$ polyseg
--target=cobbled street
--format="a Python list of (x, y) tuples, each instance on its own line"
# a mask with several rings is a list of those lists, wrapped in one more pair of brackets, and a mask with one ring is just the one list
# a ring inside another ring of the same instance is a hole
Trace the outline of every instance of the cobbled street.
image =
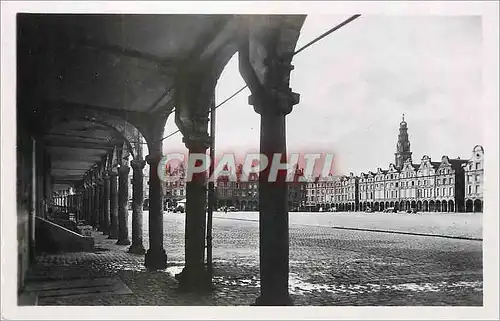
[[(345, 213), (290, 213), (290, 292), (296, 305), (326, 305), (330, 306), (363, 305), (429, 305), (482, 306), (482, 214), (436, 213), (419, 214)], [(94, 253), (72, 253), (40, 256), (29, 278), (30, 282), (118, 276), (132, 290), (131, 294), (104, 294), (75, 298), (60, 296), (39, 298), (38, 305), (251, 305), (259, 294), (258, 213), (239, 212), (214, 214), (213, 234), (214, 238), (214, 290), (212, 294), (199, 295), (180, 293), (176, 290), (177, 283), (173, 275), (181, 271), (184, 259), (184, 214), (164, 213), (164, 245), (168, 256), (169, 266), (165, 271), (147, 272), (143, 266), (143, 256), (126, 253), (128, 246), (118, 246), (95, 231), (96, 249)], [(144, 247), (148, 249), (148, 212), (144, 211)], [(441, 235), (446, 237), (415, 235), (411, 233)]]

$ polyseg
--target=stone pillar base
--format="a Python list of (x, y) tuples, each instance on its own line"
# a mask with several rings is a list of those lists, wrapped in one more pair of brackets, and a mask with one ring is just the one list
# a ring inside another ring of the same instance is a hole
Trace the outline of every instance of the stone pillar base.
[(128, 252), (134, 254), (145, 254), (146, 251), (145, 250), (142, 244), (136, 245), (132, 244), (129, 249)]
[(164, 249), (156, 250), (149, 249), (146, 253), (145, 256), (145, 267), (149, 270), (159, 270), (166, 269), (167, 265), (167, 256)]
[(118, 236), (117, 235), (110, 232), (108, 238), (109, 239), (118, 239)]
[(186, 292), (208, 292), (212, 290), (212, 283), (207, 271), (204, 267), (190, 268), (185, 267), (181, 273), (175, 275), (176, 280), (178, 280), (179, 284), (179, 290)]
[(293, 301), (289, 295), (277, 295), (269, 296), (271, 295), (265, 296), (262, 295), (257, 298), (255, 303), (251, 305), (254, 306), (294, 306)]
[(130, 245), (131, 243), (129, 239), (117, 239), (119, 240), (115, 243), (118, 245)]

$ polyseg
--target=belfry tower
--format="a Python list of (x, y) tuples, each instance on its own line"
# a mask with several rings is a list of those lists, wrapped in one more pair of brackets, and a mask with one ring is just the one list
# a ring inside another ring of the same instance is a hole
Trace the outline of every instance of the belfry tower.
[(400, 125), (397, 146), (397, 151), (395, 154), (395, 167), (398, 169), (402, 169), (404, 163), (407, 159), (411, 158), (410, 144), (407, 129), (408, 131), (407, 124), (404, 118), (404, 113)]

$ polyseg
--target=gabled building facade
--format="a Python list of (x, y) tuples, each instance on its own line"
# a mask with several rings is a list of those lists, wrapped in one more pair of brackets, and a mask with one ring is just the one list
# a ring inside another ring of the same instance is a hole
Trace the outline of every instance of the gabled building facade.
[(473, 150), (471, 158), (467, 162), (462, 165), (464, 172), (464, 199), (465, 203), (464, 206), (466, 212), (482, 212), (483, 208), (483, 193), (484, 171), (484, 150), (482, 146), (476, 145)]

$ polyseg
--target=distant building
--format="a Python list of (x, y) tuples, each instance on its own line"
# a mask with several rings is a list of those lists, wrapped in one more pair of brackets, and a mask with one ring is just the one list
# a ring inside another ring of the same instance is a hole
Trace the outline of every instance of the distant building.
[[(358, 178), (352, 174), (348, 177), (340, 175), (335, 181), (334, 195), (324, 199), (322, 190), (324, 182), (309, 183), (307, 187), (307, 201), (311, 210), (316, 210), (320, 207), (333, 207), (340, 211), (383, 211), (387, 209), (399, 211), (405, 211), (414, 209), (418, 211), (461, 212), (483, 211), (483, 197), (482, 190), (484, 165), (484, 149), (479, 145), (474, 148), (471, 160), (451, 159), (447, 156), (443, 156), (440, 162), (433, 162), (429, 156), (423, 155), (420, 164), (413, 164), (408, 135), (408, 127), (404, 117), (400, 124), (394, 164), (389, 164), (388, 169), (378, 168), (376, 172), (361, 173)], [(330, 205), (322, 203), (330, 199), (334, 200)]]
[(306, 202), (306, 183), (301, 181), (301, 179), (304, 175), (304, 171), (297, 166), (296, 165), (293, 175), (288, 183), (288, 211), (301, 211), (305, 210)]
[[(241, 164), (237, 166), (236, 173), (236, 179), (232, 180), (228, 177), (222, 176), (217, 178), (215, 184), (215, 191), (217, 208), (233, 206), (239, 210), (246, 211), (257, 211), (259, 206), (258, 174), (254, 173), (250, 173), (248, 176), (248, 180), (243, 181), (242, 178), (243, 170)], [(232, 169), (226, 167), (223, 169), (227, 171)]]
[(483, 208), (483, 192), (484, 170), (484, 150), (482, 146), (476, 145), (473, 150), (472, 156), (463, 166), (465, 173), (464, 189), (465, 199), (465, 212), (482, 212)]
[(183, 163), (181, 163), (175, 168), (171, 168), (169, 165), (166, 169), (167, 176), (172, 176), (177, 178), (171, 181), (164, 182), (163, 187), (163, 192), (164, 206), (167, 207), (176, 206), (178, 202), (186, 198), (186, 170)]

